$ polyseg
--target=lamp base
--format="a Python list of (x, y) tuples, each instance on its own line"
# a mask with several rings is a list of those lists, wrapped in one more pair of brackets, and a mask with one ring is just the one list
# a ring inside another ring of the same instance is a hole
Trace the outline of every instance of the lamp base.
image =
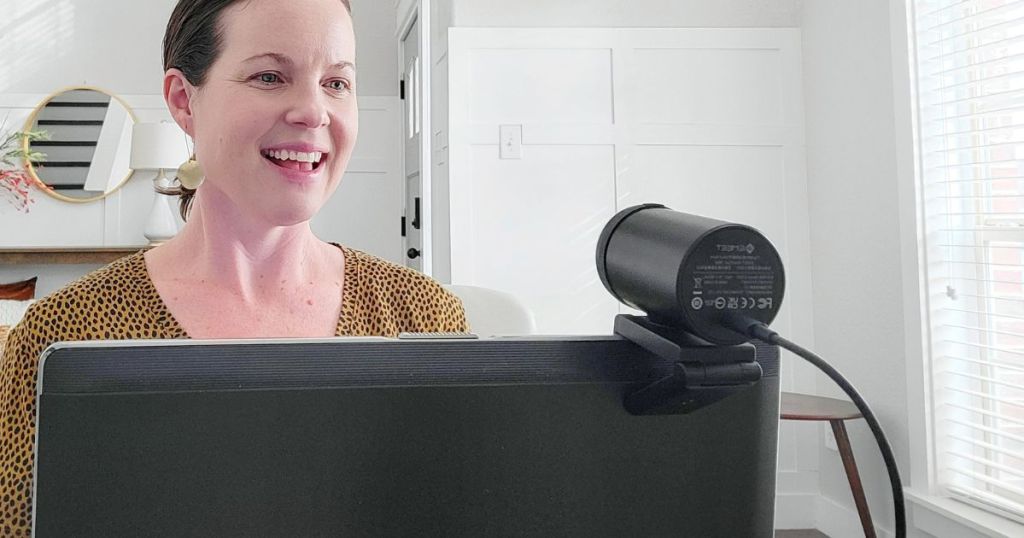
[[(150, 245), (155, 246), (163, 243), (175, 236), (178, 230), (174, 213), (166, 198), (158, 192), (154, 192), (154, 197), (152, 206), (144, 228), (144, 234)], [(168, 182), (162, 169), (154, 180), (154, 187), (168, 187)]]

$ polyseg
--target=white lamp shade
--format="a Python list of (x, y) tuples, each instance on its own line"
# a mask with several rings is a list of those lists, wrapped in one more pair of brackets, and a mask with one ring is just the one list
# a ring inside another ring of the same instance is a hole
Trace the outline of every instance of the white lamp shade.
[(185, 134), (176, 124), (169, 122), (137, 123), (133, 127), (130, 167), (135, 170), (169, 170), (177, 168), (189, 158)]

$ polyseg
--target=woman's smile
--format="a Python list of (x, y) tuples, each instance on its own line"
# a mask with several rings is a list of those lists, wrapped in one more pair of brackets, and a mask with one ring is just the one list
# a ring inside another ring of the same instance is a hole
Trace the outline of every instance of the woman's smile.
[(275, 171), (287, 180), (293, 182), (310, 182), (320, 178), (329, 156), (329, 153), (317, 147), (306, 144), (284, 144), (259, 150), (263, 160), (273, 166)]

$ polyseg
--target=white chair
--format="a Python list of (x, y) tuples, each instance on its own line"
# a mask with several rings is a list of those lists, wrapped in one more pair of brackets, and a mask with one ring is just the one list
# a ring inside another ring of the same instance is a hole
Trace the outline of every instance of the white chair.
[(509, 293), (482, 287), (462, 285), (444, 285), (443, 287), (461, 299), (471, 332), (480, 336), (511, 335), (528, 335), (536, 332), (536, 323), (533, 314), (528, 307), (517, 298)]

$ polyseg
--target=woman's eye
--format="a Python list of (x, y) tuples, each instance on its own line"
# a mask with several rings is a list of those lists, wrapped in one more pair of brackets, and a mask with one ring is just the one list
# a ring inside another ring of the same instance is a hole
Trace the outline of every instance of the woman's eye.
[(264, 84), (274, 84), (279, 82), (279, 78), (277, 74), (273, 73), (260, 73), (257, 77), (260, 82)]
[(347, 81), (343, 80), (333, 80), (328, 82), (328, 86), (333, 90), (338, 91), (344, 91), (349, 89), (349, 85)]

